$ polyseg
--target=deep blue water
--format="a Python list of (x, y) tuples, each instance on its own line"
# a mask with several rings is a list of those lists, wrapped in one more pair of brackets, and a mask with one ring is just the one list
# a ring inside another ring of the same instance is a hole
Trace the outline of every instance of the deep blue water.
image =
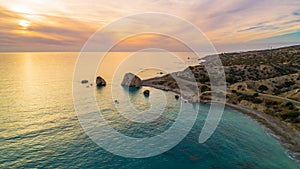
[[(114, 155), (100, 147), (89, 138), (80, 125), (73, 106), (72, 97), (72, 77), (77, 53), (11, 53), (9, 54), (0, 54), (0, 164), (0, 168), (279, 168), (300, 168), (298, 163), (289, 157), (287, 151), (280, 145), (279, 141), (267, 134), (260, 125), (246, 116), (233, 110), (226, 109), (217, 129), (209, 140), (202, 144), (198, 144), (198, 138), (210, 105), (200, 105), (200, 111), (192, 129), (186, 137), (176, 146), (170, 150), (157, 156), (141, 159), (126, 158)], [(168, 101), (166, 109), (163, 114), (164, 118), (153, 125), (143, 125), (127, 122), (116, 112), (114, 104), (110, 97), (110, 84), (105, 88), (98, 90), (93, 86), (85, 89), (93, 90), (96, 94), (100, 110), (113, 127), (123, 133), (131, 136), (144, 137), (158, 134), (171, 126), (180, 102), (174, 99), (174, 94), (163, 92)], [(149, 109), (149, 100), (142, 95), (144, 88), (132, 93), (125, 90), (119, 90), (128, 96), (137, 109)], [(151, 93), (150, 97), (156, 97), (157, 90), (148, 88)]]

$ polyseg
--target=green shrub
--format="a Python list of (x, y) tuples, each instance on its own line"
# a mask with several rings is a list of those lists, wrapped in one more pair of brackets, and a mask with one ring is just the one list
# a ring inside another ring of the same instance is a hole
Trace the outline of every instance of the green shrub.
[(293, 119), (297, 118), (300, 114), (300, 112), (298, 111), (292, 111), (294, 112), (290, 112), (280, 115), (280, 117), (284, 120), (289, 119)]
[(293, 81), (288, 81), (284, 83), (284, 87), (289, 87), (295, 85), (295, 82)]
[(293, 106), (293, 103), (291, 102), (287, 102), (285, 105), (286, 107)]
[(275, 95), (278, 95), (282, 92), (280, 90), (276, 89), (274, 89), (273, 92)]
[(278, 105), (279, 103), (275, 101), (267, 100), (265, 100), (265, 105), (267, 106)]
[(210, 91), (211, 89), (206, 85), (202, 85), (200, 90), (202, 94), (202, 92)]
[(239, 97), (238, 101), (239, 100), (240, 101), (244, 100), (249, 101), (255, 104), (259, 104), (264, 102), (262, 100), (251, 95), (243, 94)]
[(258, 90), (263, 91), (267, 91), (268, 89), (268, 87), (264, 85), (260, 85), (258, 89)]

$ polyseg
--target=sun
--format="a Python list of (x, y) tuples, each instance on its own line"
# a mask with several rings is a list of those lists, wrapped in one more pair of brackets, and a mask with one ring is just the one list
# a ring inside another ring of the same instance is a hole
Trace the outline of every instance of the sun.
[(26, 29), (30, 26), (30, 22), (27, 20), (21, 20), (20, 19), (19, 24), (22, 28), (22, 29)]

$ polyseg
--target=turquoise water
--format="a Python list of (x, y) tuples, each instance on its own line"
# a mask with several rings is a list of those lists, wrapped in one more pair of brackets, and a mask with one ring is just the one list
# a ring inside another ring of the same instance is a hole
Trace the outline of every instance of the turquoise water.
[[(1, 53), (0, 59), (0, 168), (299, 168), (299, 164), (290, 158), (279, 142), (270, 136), (254, 121), (240, 113), (226, 108), (219, 125), (212, 137), (203, 144), (198, 144), (198, 138), (209, 108), (209, 105), (200, 105), (200, 111), (194, 127), (183, 141), (170, 150), (160, 155), (143, 159), (132, 159), (120, 157), (110, 153), (100, 147), (89, 138), (81, 127), (74, 110), (72, 98), (72, 79), (74, 67), (78, 53)], [(164, 93), (168, 101), (167, 106), (162, 118), (158, 121), (144, 125), (128, 122), (117, 113), (113, 102), (110, 98), (111, 91), (110, 80), (108, 80), (109, 86), (98, 90), (92, 85), (86, 90), (95, 90), (99, 107), (104, 116), (114, 128), (127, 135), (137, 137), (148, 137), (158, 134), (170, 127), (177, 114), (180, 101), (175, 101), (173, 93)], [(124, 90), (117, 91), (127, 94), (135, 108), (141, 110), (150, 108), (149, 99), (142, 97), (143, 89), (132, 92)], [(113, 66), (118, 64), (118, 58), (124, 57), (119, 53), (114, 53), (109, 60), (109, 66), (112, 70), (99, 71), (106, 79), (110, 79), (110, 72), (113, 70)], [(149, 70), (141, 73), (142, 78), (158, 73), (156, 70)], [(156, 93), (161, 93), (154, 89), (148, 88), (151, 93), (150, 97), (156, 97)]]

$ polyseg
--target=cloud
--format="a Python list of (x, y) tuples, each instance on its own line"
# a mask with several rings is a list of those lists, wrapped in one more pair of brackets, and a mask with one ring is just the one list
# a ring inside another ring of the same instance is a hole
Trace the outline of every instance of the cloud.
[(150, 48), (159, 49), (163, 49), (167, 51), (179, 51), (192, 52), (192, 50), (183, 43), (171, 37), (161, 35), (151, 34), (141, 34), (143, 35), (138, 35), (127, 38), (119, 42), (112, 50), (113, 51), (136, 51), (144, 49), (152, 49)]
[(300, 16), (300, 12), (298, 11), (294, 11), (292, 14), (296, 16)]
[[(74, 46), (74, 50), (79, 50), (78, 46), (82, 46), (83, 44), (96, 29), (100, 26), (99, 24), (76, 20), (76, 19), (67, 17), (59, 16), (54, 16), (43, 14), (34, 15), (28, 14), (22, 14), (10, 11), (0, 6), (1, 25), (0, 26), (0, 36), (1, 40), (0, 45), (9, 46), (9, 45), (17, 47), (27, 47), (34, 50), (40, 50), (40, 48), (44, 48), (45, 51), (49, 45), (53, 45), (59, 48), (65, 45)], [(28, 28), (22, 28), (19, 24), (20, 20), (26, 20), (30, 23)]]
[(257, 26), (253, 26), (245, 29), (239, 30), (237, 31), (240, 32), (251, 31), (256, 30), (254, 31), (261, 30), (276, 30), (281, 28), (279, 27), (278, 27), (271, 25), (255, 25)]
[(210, 3), (210, 1), (200, 1), (201, 3), (191, 8), (190, 20), (201, 28), (214, 43), (222, 43), (247, 42), (255, 39), (271, 37), (290, 32), (296, 31), (299, 27), (296, 22), (297, 18), (293, 15), (291, 15), (291, 11), (296, 11), (300, 3), (291, 0), (285, 1), (274, 0), (272, 1), (239, 0), (227, 1), (225, 2), (217, 0)]
[[(53, 50), (63, 48), (79, 51), (81, 47), (90, 36), (99, 28), (121, 17), (144, 12), (160, 12), (167, 13), (178, 16), (187, 20), (201, 29), (214, 44), (225, 46), (229, 44), (252, 43), (256, 40), (269, 38), (291, 33), (300, 29), (299, 23), (300, 17), (299, 7), (300, 2), (292, 0), (288, 0), (284, 1), (280, 0), (233, 0), (229, 1), (217, 0), (192, 0), (188, 1), (170, 0), (142, 0), (129, 3), (125, 1), (117, 0), (112, 1), (96, 0), (88, 0), (84, 1), (78, 0), (71, 1), (49, 0), (39, 1), (33, 0), (23, 1), (12, 0), (0, 2), (0, 34), (2, 50), (18, 48), (36, 50)], [(169, 49), (178, 50), (178, 45), (170, 39), (147, 37), (134, 44), (130, 41), (124, 41), (118, 50), (125, 49), (126, 44), (130, 49), (134, 50), (134, 45), (138, 49), (149, 45), (165, 47)], [(186, 34), (193, 42), (193, 35), (188, 35), (189, 30), (184, 28), (166, 28), (161, 24), (160, 29), (167, 29), (171, 32), (177, 34)], [(18, 23), (22, 19), (30, 21), (31, 25), (26, 30), (22, 29)], [(117, 32), (111, 33), (105, 37), (108, 41), (118, 37)], [(120, 26), (120, 29), (131, 29)]]

